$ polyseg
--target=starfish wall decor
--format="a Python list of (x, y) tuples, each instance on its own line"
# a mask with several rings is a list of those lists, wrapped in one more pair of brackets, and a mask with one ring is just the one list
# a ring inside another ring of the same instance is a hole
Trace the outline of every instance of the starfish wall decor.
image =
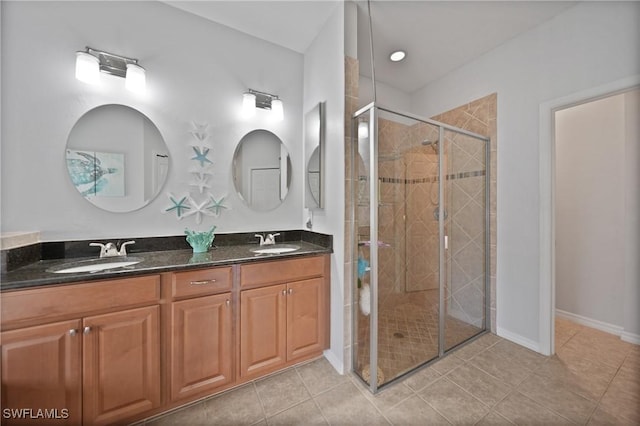
[(200, 162), (201, 167), (204, 167), (206, 163), (208, 163), (212, 164), (212, 161), (207, 158), (208, 154), (210, 151), (210, 149), (205, 147), (201, 149), (202, 148), (196, 147), (192, 147), (192, 148), (195, 153), (195, 157), (191, 159)]
[(215, 217), (219, 217), (222, 211), (230, 209), (230, 207), (224, 204), (226, 195), (216, 199), (211, 193), (213, 182), (209, 181), (213, 174), (213, 161), (208, 156), (212, 152), (213, 148), (209, 142), (210, 135), (208, 131), (209, 125), (206, 123), (192, 122), (193, 127), (189, 132), (194, 139), (189, 143), (195, 155), (189, 159), (195, 163), (189, 172), (193, 175), (188, 184), (198, 189), (198, 193), (206, 198), (202, 200), (198, 200), (191, 192), (184, 196), (179, 198), (168, 192), (167, 195), (173, 204), (164, 210), (163, 213), (174, 211), (178, 220), (187, 217), (193, 216), (197, 224), (202, 223), (203, 216)]
[(185, 212), (192, 208), (188, 205), (188, 199), (191, 198), (187, 195), (182, 197), (176, 197), (171, 193), (167, 193), (168, 197), (172, 203), (172, 205), (164, 210), (163, 213), (166, 213), (171, 211), (175, 211), (176, 215), (177, 215), (178, 219), (182, 219)]

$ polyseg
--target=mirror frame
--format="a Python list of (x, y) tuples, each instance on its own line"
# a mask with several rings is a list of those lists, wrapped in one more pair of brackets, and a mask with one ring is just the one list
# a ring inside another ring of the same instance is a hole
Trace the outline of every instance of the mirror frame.
[[(305, 207), (310, 209), (319, 210), (325, 208), (325, 200), (326, 196), (325, 183), (325, 160), (326, 156), (325, 135), (325, 128), (326, 102), (322, 101), (315, 106), (305, 115), (305, 136), (304, 140), (305, 154), (306, 159), (305, 164)], [(317, 148), (318, 152), (318, 182), (319, 186), (318, 191), (319, 195), (319, 199), (315, 199), (314, 192), (311, 187), (311, 180), (309, 177), (310, 169), (309, 164)]]

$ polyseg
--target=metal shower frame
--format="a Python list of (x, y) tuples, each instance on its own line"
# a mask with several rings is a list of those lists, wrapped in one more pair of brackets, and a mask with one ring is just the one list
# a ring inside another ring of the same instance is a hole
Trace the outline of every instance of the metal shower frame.
[[(355, 112), (352, 117), (352, 136), (356, 142), (351, 144), (352, 174), (352, 197), (351, 222), (355, 224), (357, 205), (356, 199), (358, 178), (356, 164), (358, 125), (358, 118), (368, 114), (369, 134), (369, 167), (370, 243), (370, 317), (370, 350), (369, 354), (370, 378), (367, 384), (357, 373), (356, 376), (375, 394), (380, 388), (377, 377), (378, 359), (377, 347), (378, 337), (378, 244), (373, 243), (378, 241), (378, 203), (379, 195), (378, 156), (378, 110), (439, 127), (439, 140), (443, 144), (442, 149), (438, 150), (438, 167), (439, 199), (444, 193), (446, 176), (443, 175), (444, 132), (447, 130), (466, 135), (485, 142), (485, 203), (484, 292), (484, 328), (481, 332), (445, 351), (444, 332), (444, 298), (446, 255), (444, 244), (444, 224), (445, 218), (443, 202), (439, 202), (438, 208), (439, 236), (439, 309), (438, 356), (419, 365), (410, 371), (385, 383), (385, 386), (430, 364), (458, 346), (472, 341), (487, 332), (490, 319), (490, 145), (490, 138), (437, 121), (423, 118), (413, 114), (395, 111), (379, 105), (374, 101)], [(352, 233), (352, 284), (352, 337), (356, 342), (358, 337), (357, 322), (358, 287), (354, 284), (357, 282), (358, 236), (357, 229), (354, 225)], [(352, 366), (357, 366), (357, 354), (356, 345), (352, 345)]]

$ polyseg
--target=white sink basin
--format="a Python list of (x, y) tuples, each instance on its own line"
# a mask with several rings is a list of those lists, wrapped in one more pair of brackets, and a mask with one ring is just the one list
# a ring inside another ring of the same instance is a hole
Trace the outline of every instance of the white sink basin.
[(300, 247), (296, 245), (286, 244), (275, 244), (277, 245), (266, 246), (262, 246), (258, 248), (251, 249), (252, 252), (258, 254), (278, 254), (292, 252), (300, 249)]
[(105, 259), (100, 259), (74, 262), (68, 263), (51, 268), (47, 270), (48, 272), (59, 273), (73, 273), (90, 272), (90, 273), (113, 269), (131, 266), (141, 262), (142, 259), (131, 257), (121, 257), (123, 258)]

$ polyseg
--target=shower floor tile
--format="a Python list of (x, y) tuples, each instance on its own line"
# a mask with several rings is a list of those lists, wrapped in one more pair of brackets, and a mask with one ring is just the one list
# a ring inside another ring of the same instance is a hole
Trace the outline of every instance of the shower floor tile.
[[(438, 356), (439, 293), (437, 289), (421, 291), (398, 293), (387, 293), (380, 296), (378, 316), (378, 365), (386, 382), (393, 379)], [(446, 316), (445, 325), (445, 345), (448, 349), (479, 333), (480, 329), (450, 316)], [(360, 351), (356, 369), (367, 368), (369, 356), (369, 336), (368, 319), (360, 313), (359, 344)]]

